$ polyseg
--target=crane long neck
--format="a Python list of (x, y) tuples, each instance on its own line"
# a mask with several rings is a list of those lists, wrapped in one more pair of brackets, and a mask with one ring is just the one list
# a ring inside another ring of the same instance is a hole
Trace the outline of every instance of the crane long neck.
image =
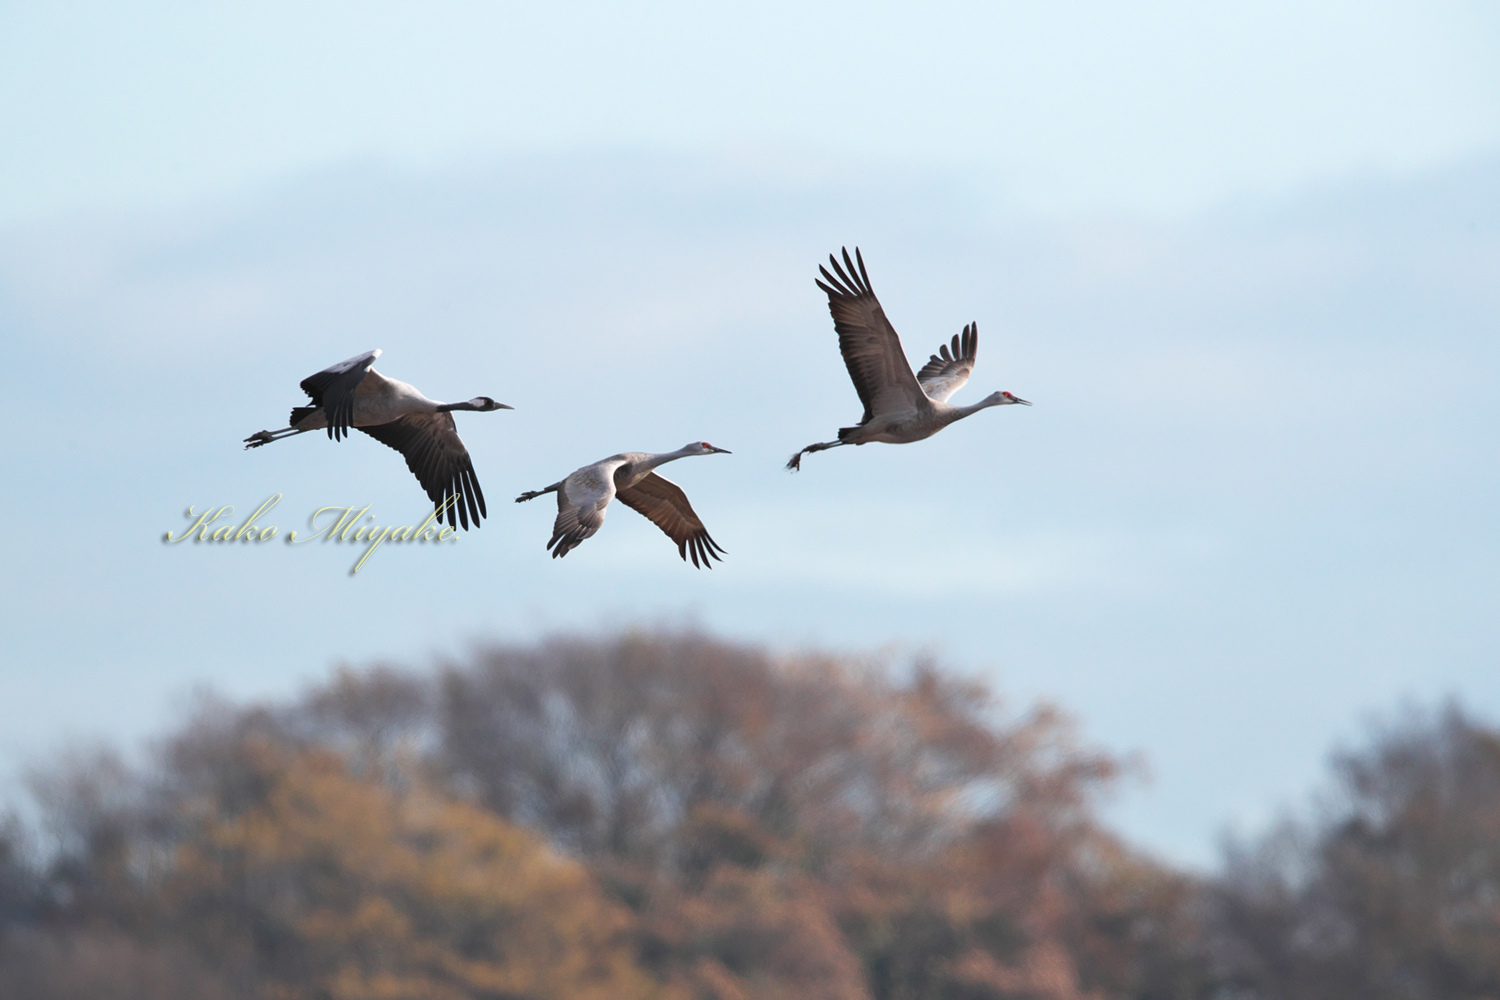
[(692, 454), (685, 448), (670, 452), (651, 455), (635, 464), (634, 468), (644, 473), (666, 463)]
[(942, 412), (945, 424), (959, 420), (983, 409), (997, 405), (992, 399), (987, 398), (974, 404), (962, 406), (949, 406)]

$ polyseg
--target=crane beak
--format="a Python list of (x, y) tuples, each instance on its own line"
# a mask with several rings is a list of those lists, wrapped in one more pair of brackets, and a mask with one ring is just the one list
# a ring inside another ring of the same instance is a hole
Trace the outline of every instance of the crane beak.
[(1025, 400), (1018, 397), (1012, 397), (1012, 402), (1018, 404), (1030, 406), (1033, 405), (1030, 401)]
[(515, 408), (507, 404), (495, 402), (495, 408), (499, 409), (514, 410)]
[(711, 453), (717, 453), (732, 454), (732, 452), (727, 449), (711, 446)]

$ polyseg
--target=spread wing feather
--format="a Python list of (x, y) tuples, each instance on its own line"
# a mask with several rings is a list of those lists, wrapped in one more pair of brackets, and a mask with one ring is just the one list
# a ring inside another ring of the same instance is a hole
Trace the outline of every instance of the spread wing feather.
[(612, 482), (606, 483), (602, 476), (584, 477), (579, 474), (590, 470), (586, 467), (562, 482), (557, 489), (558, 509), (552, 536), (547, 545), (554, 558), (563, 556), (596, 533), (602, 525), (607, 507), (614, 495)]
[(650, 520), (677, 544), (680, 556), (687, 562), (690, 555), (694, 566), (700, 568), (712, 568), (710, 558), (722, 560), (719, 554), (725, 552), (711, 537), (680, 486), (652, 471), (643, 479), (631, 486), (617, 492), (618, 499)]
[(382, 443), (402, 453), (409, 468), (434, 504), (439, 507), (451, 503), (446, 509), (448, 524), (468, 529), (471, 518), (476, 529), (488, 511), (468, 453), (457, 433), (451, 412), (409, 414), (389, 423), (357, 428)]
[(871, 287), (861, 256), (857, 247), (852, 261), (846, 249), (842, 251), (843, 265), (831, 254), (829, 259), (835, 274), (820, 266), (823, 279), (816, 282), (828, 296), (830, 309), (847, 369), (865, 409), (861, 424), (868, 422), (875, 416), (914, 411), (926, 404), (927, 400), (904, 354), (898, 335), (884, 313)]
[(950, 345), (940, 345), (940, 354), (934, 354), (916, 375), (918, 382), (929, 398), (939, 402), (945, 402), (967, 383), (977, 360), (977, 323), (972, 323), (964, 327), (962, 334), (954, 336)]
[(383, 352), (379, 349), (374, 349), (329, 367), (303, 380), (299, 385), (311, 398), (314, 407), (323, 406), (328, 422), (327, 428), (330, 439), (338, 440), (346, 436), (353, 421), (354, 394), (374, 360)]
[(713, 569), (709, 558), (722, 560), (717, 553), (724, 552), (710, 536), (679, 485), (652, 472), (639, 482), (616, 493), (620, 503), (644, 516), (676, 544), (676, 551), (685, 563), (690, 554), (694, 567)]

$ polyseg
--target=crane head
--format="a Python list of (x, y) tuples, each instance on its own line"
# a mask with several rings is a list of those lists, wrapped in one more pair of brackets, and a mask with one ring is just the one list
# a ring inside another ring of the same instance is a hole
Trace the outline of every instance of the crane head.
[(718, 453), (731, 454), (729, 450), (716, 447), (705, 441), (692, 442), (683, 449), (687, 453), (703, 455)]
[(479, 396), (469, 401), (470, 405), (477, 411), (485, 412), (500, 409), (515, 409), (507, 404), (500, 403), (489, 397), (485, 396)]
[(1016, 396), (1008, 391), (1001, 391), (993, 394), (985, 401), (991, 405), (1012, 405), (1017, 404), (1030, 406), (1032, 403)]

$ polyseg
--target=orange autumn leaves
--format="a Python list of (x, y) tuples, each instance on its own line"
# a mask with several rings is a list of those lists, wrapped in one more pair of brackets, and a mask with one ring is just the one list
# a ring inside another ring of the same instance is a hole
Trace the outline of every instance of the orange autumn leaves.
[(329, 997), (345, 1000), (454, 1000), (489, 995), (581, 1000), (625, 1000), (652, 995), (652, 983), (634, 964), (624, 932), (628, 922), (621, 908), (608, 902), (583, 867), (550, 851), (537, 836), (416, 782), (398, 791), (353, 777), (339, 756), (320, 749), (293, 755), (264, 744), (249, 749), (266, 787), (263, 801), (236, 817), (209, 815), (181, 849), (166, 894), (193, 920), (209, 947), (261, 948), (270, 939), (268, 995), (289, 1000)]

